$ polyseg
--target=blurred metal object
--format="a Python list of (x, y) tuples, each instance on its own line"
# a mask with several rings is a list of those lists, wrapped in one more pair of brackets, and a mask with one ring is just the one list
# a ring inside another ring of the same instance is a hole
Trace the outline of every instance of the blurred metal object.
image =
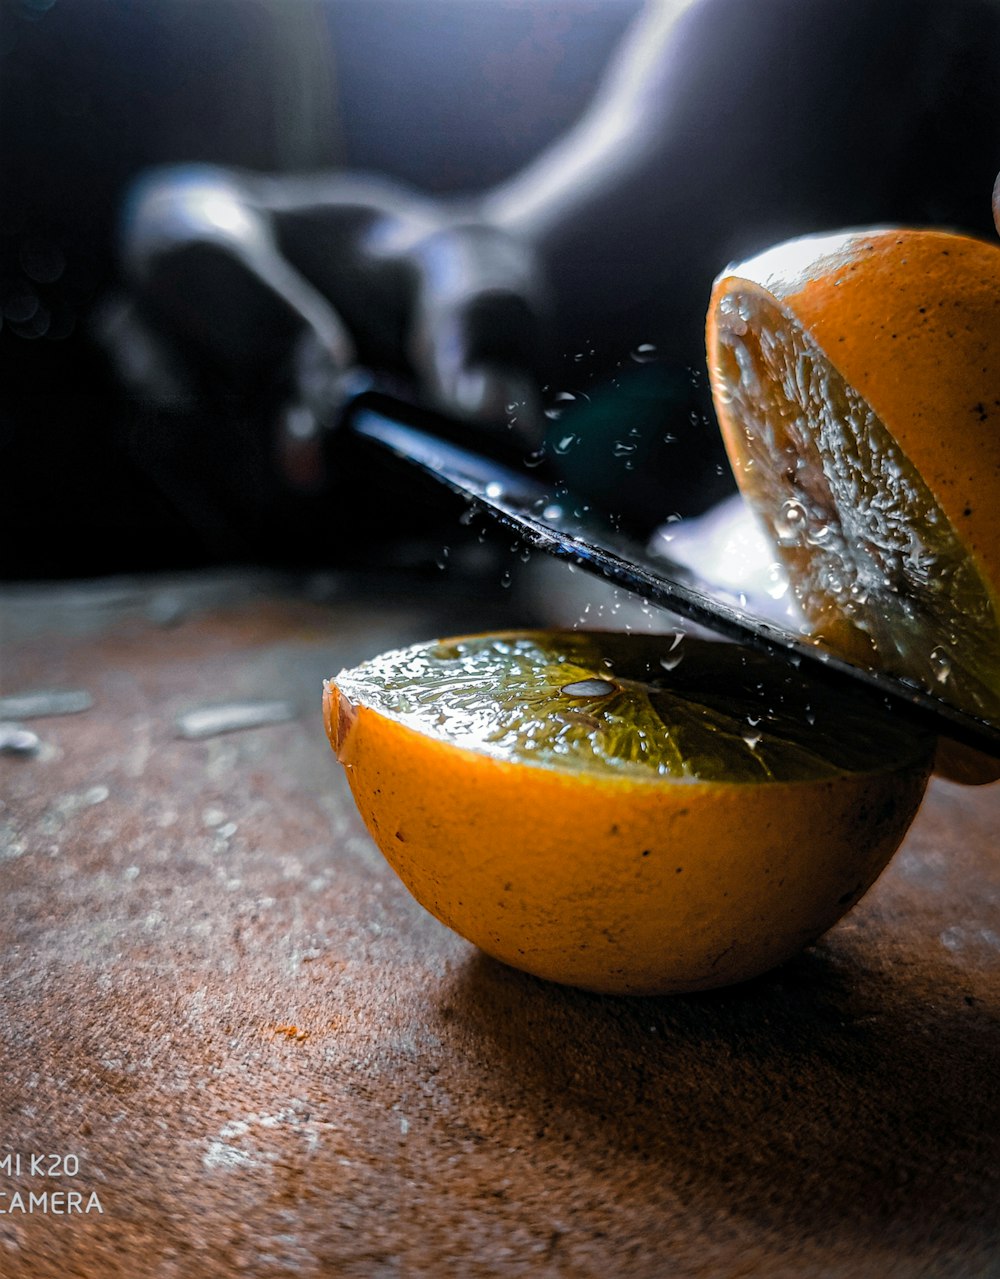
[(0, 697), (0, 720), (13, 721), (78, 713), (90, 709), (94, 699), (84, 690), (53, 690), (34, 691)]
[(177, 720), (178, 735), (183, 738), (196, 740), (236, 731), (241, 731), (273, 724), (288, 722), (296, 717), (296, 710), (289, 702), (280, 700), (247, 700), (227, 703), (194, 709), (179, 716)]
[(41, 741), (37, 734), (17, 723), (0, 722), (0, 753), (21, 756), (31, 756), (37, 754), (41, 748)]

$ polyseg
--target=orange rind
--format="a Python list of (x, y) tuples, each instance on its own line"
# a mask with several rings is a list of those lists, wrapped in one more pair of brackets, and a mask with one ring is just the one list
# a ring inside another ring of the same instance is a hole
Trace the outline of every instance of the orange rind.
[(324, 701), (326, 729), (370, 834), (410, 892), (432, 915), (490, 955), (542, 978), (607, 993), (655, 994), (728, 985), (768, 971), (820, 936), (860, 898), (896, 850), (920, 804), (934, 742), (851, 698), (834, 695), (740, 646), (684, 638), (680, 663), (663, 637), (574, 632), (525, 632), (442, 641), (384, 655), (327, 682)]

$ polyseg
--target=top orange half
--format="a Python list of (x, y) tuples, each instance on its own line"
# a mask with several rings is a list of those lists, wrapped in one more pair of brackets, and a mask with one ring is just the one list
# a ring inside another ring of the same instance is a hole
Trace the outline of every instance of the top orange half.
[(891, 671), (975, 714), (1000, 719), (1000, 300), (1000, 248), (973, 238), (939, 231), (886, 229), (810, 237), (781, 245), (720, 276), (713, 291), (707, 326), (709, 366), (717, 413), (737, 481), (770, 533), (808, 620), (829, 648)]

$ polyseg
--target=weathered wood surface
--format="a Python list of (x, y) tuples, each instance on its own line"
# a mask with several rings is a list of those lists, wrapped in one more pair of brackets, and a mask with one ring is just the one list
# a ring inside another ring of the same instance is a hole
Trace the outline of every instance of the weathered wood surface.
[[(748, 987), (697, 997), (617, 1001), (554, 987), (501, 967), (450, 934), (413, 903), (369, 841), (324, 738), (319, 715), (321, 678), (385, 647), (478, 623), (451, 598), (383, 605), (347, 586), (317, 603), (269, 581), (247, 584), (20, 590), (4, 599), (3, 691), (50, 687), (88, 690), (90, 710), (26, 723), (41, 739), (37, 755), (0, 755), (0, 1157), (22, 1155), (21, 1171), (0, 1162), (0, 1274), (7, 1279), (224, 1276), (668, 1276), (983, 1277), (1000, 1275), (1000, 785), (969, 792), (937, 781), (903, 848), (870, 895), (810, 953)], [(194, 741), (176, 735), (178, 716), (206, 704), (246, 698), (287, 699), (293, 719)], [(18, 1212), (12, 1196), (75, 1191), (103, 1212)], [(47, 1179), (25, 1162), (34, 1154), (77, 1157), (78, 1174)]]

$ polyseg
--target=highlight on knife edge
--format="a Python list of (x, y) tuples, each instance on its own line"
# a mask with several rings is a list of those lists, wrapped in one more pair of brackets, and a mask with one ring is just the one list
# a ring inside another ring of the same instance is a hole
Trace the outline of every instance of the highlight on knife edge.
[(819, 677), (866, 686), (892, 707), (910, 713), (934, 731), (1000, 756), (1000, 725), (960, 709), (932, 691), (878, 669), (859, 666), (824, 648), (821, 643), (765, 607), (770, 617), (751, 610), (744, 594), (704, 581), (688, 567), (658, 553), (655, 559), (620, 535), (612, 524), (581, 506), (560, 485), (542, 483), (534, 477), (439, 436), (434, 415), (377, 393), (360, 395), (345, 416), (354, 433), (377, 444), (441, 482), (518, 537), (526, 545), (572, 563), (658, 607), (716, 633), (763, 650), (796, 666), (805, 662)]

